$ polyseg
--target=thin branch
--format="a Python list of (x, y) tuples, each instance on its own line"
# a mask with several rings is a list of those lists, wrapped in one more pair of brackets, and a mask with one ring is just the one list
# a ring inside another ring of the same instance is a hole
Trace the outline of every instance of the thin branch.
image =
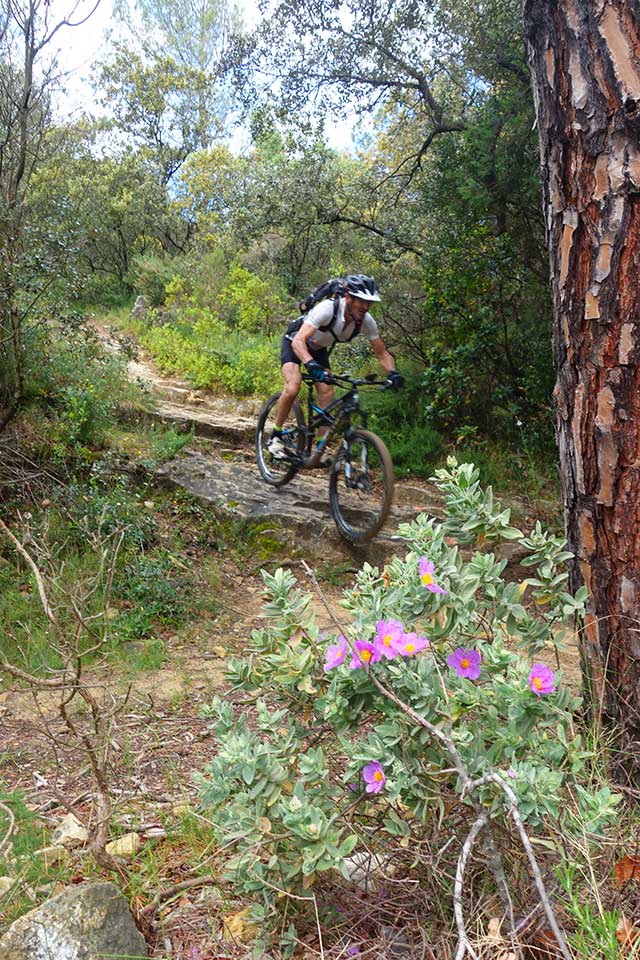
[(38, 591), (45, 614), (52, 625), (57, 625), (55, 616), (49, 604), (42, 576), (36, 564), (24, 547), (17, 539), (2, 520), (0, 518), (0, 531), (2, 531), (12, 544), (14, 548), (29, 566), (37, 583)]
[(157, 912), (161, 904), (170, 899), (177, 894), (183, 891), (209, 885), (218, 885), (218, 880), (212, 876), (207, 877), (200, 877), (183, 881), (158, 892), (150, 903), (141, 910), (138, 915), (145, 918), (147, 920), (151, 920)]
[(455, 960), (462, 960), (467, 952), (476, 960), (477, 956), (470, 945), (466, 932), (462, 906), (462, 898), (464, 875), (468, 859), (477, 836), (487, 823), (487, 814), (481, 813), (474, 823), (466, 839), (458, 859), (454, 889), (454, 910), (459, 939)]
[(531, 842), (524, 828), (519, 811), (517, 798), (511, 787), (496, 773), (486, 775), (470, 784), (470, 788), (474, 789), (483, 784), (491, 782), (495, 783), (501, 788), (510, 801), (509, 812), (516, 826), (524, 848), (527, 854), (538, 893), (552, 931), (558, 943), (559, 948), (565, 960), (574, 960), (568, 948), (565, 937), (557, 921), (547, 893)]
[(11, 809), (4, 803), (0, 801), (0, 808), (6, 815), (8, 819), (8, 826), (4, 837), (0, 842), (0, 854), (8, 842), (15, 828), (15, 817)]

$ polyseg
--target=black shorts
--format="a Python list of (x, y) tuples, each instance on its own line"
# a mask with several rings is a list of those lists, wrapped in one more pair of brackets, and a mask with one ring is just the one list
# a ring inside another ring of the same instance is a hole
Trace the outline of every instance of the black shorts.
[[(301, 365), (301, 360), (293, 351), (291, 340), (285, 335), (283, 338), (281, 348), (281, 364), (292, 362)], [(330, 368), (329, 354), (326, 346), (315, 350), (310, 350), (312, 358), (321, 364), (323, 368), (328, 369)]]

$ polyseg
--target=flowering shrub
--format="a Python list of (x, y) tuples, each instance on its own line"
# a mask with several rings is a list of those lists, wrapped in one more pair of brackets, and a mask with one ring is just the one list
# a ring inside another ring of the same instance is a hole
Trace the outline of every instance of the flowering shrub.
[[(398, 531), (408, 547), (406, 555), (394, 557), (384, 570), (365, 564), (341, 602), (347, 615), (330, 635), (319, 634), (308, 595), (300, 591), (291, 572), (263, 573), (268, 598), (265, 629), (253, 631), (247, 658), (231, 661), (230, 677), (235, 687), (256, 698), (253, 722), (218, 698), (208, 710), (218, 738), (219, 751), (200, 778), (202, 805), (228, 855), (224, 873), (241, 892), (258, 894), (275, 908), (279, 891), (307, 890), (320, 873), (334, 868), (348, 876), (345, 860), (361, 841), (370, 849), (420, 836), (439, 822), (442, 833), (454, 837), (456, 857), (475, 817), (505, 826), (514, 796), (520, 818), (530, 831), (573, 830), (580, 815), (596, 832), (612, 816), (616, 799), (573, 788), (588, 757), (572, 719), (579, 702), (562, 680), (562, 671), (538, 662), (532, 667), (521, 651), (553, 655), (575, 614), (582, 610), (586, 594), (568, 595), (563, 563), (568, 556), (560, 541), (537, 527), (528, 538), (509, 524), (509, 513), (479, 488), (476, 469), (452, 461), (434, 479), (445, 496), (447, 518), (443, 523), (422, 515)], [(517, 540), (532, 577), (507, 581), (499, 547), (505, 540)]]

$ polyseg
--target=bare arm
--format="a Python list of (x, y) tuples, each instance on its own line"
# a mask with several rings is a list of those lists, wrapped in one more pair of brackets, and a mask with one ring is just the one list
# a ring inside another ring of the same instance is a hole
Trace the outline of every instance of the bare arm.
[(374, 352), (384, 371), (389, 373), (395, 369), (395, 363), (394, 359), (387, 349), (380, 336), (370, 341), (370, 344)]
[(312, 323), (304, 322), (300, 329), (291, 342), (293, 351), (303, 363), (307, 363), (313, 358), (309, 350), (307, 344), (308, 339), (315, 333), (317, 328)]

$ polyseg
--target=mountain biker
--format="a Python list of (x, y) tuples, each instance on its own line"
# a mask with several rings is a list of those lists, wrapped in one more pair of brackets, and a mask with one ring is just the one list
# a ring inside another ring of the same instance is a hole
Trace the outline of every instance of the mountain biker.
[(374, 278), (361, 274), (346, 276), (344, 293), (335, 300), (323, 300), (292, 325), (283, 338), (281, 349), (282, 371), (285, 384), (278, 403), (273, 434), (266, 447), (274, 459), (288, 460), (287, 450), (280, 436), (285, 421), (299, 392), (302, 378), (301, 363), (316, 383), (319, 403), (323, 408), (333, 401), (334, 387), (325, 381), (330, 375), (329, 349), (339, 342), (347, 342), (360, 333), (365, 335), (383, 369), (387, 374), (387, 380), (392, 389), (398, 390), (404, 385), (404, 379), (395, 368), (395, 362), (381, 338), (374, 318), (367, 312), (370, 303), (381, 300)]

